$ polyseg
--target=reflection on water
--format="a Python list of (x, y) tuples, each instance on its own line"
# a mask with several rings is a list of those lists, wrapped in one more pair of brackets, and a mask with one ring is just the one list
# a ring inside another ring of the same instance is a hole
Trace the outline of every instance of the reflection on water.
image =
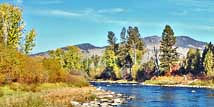
[(134, 101), (127, 102), (129, 103), (127, 104), (121, 105), (121, 107), (214, 107), (214, 90), (208, 89), (187, 88), (183, 88), (175, 87), (176, 88), (170, 87), (149, 86), (145, 86), (136, 84), (135, 85), (131, 84), (120, 84), (100, 83), (91, 83), (94, 85), (98, 87), (100, 87), (106, 90), (110, 90), (115, 92), (124, 94), (137, 97), (136, 98)]
[(161, 93), (160, 100), (163, 101), (174, 101), (175, 99), (174, 100), (175, 95), (174, 97), (175, 94), (170, 91), (169, 91), (162, 89), (164, 90), (159, 93)]

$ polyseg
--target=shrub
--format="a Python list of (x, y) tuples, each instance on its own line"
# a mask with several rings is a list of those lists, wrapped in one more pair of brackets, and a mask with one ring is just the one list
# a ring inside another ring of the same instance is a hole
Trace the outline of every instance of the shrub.
[(4, 96), (4, 94), (2, 90), (0, 90), (0, 97)]
[(133, 64), (132, 71), (132, 76), (134, 80), (138, 80), (137, 79), (138, 74), (137, 76), (138, 73), (137, 73), (140, 67), (139, 65), (135, 64), (134, 66)]
[(40, 91), (38, 87), (37, 89), (37, 84), (23, 84), (17, 83), (13, 83), (9, 85), (10, 89), (14, 90), (15, 91), (22, 91), (31, 92), (35, 92)]
[(5, 78), (6, 79), (4, 74), (0, 73), (0, 85), (1, 85), (5, 82)]
[(70, 75), (68, 79), (67, 77), (67, 82), (69, 82), (72, 86), (79, 87), (89, 86), (89, 84), (85, 78), (81, 76), (74, 75)]
[(4, 48), (3, 46), (0, 46), (0, 73), (6, 77), (4, 78), (8, 78), (4, 81), (6, 82), (10, 82), (13, 81), (17, 79), (17, 74), (20, 70), (21, 66), (22, 67), (23, 55), (22, 55), (15, 50), (13, 49)]
[(47, 79), (47, 73), (46, 73), (42, 64), (41, 61), (37, 61), (36, 58), (33, 58), (27, 57), (25, 61), (24, 60), (23, 68), (20, 70), (23, 72), (20, 72), (18, 80), (18, 82), (23, 83), (41, 83), (46, 81)]
[[(20, 53), (14, 49), (4, 48), (5, 47), (0, 47), (0, 72), (2, 77), (3, 75), (5, 79), (4, 80), (5, 83), (17, 82), (24, 83), (33, 83), (44, 82), (46, 77), (45, 74), (43, 66), (41, 62), (42, 61), (35, 58), (32, 58), (23, 54)], [(1, 82), (2, 80), (2, 79), (0, 80)]]
[(96, 68), (95, 68), (91, 70), (90, 70), (89, 74), (92, 79), (95, 79), (101, 75), (102, 71), (104, 71), (105, 67), (101, 67), (103, 66)]
[(44, 66), (46, 71), (48, 72), (48, 77), (49, 75), (48, 80), (50, 82), (65, 82), (69, 74), (69, 73), (64, 70), (61, 66), (60, 62), (58, 60), (54, 59), (44, 59), (43, 62), (43, 66)]

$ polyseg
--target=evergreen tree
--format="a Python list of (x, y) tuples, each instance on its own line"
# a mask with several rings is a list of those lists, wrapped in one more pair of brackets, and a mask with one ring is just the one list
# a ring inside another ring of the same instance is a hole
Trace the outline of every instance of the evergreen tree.
[[(202, 57), (202, 65), (205, 59), (205, 57), (209, 50), (211, 50), (213, 53), (214, 55), (214, 46), (210, 41), (210, 43), (206, 45), (205, 49), (203, 50)], [(205, 71), (204, 64), (202, 68), (204, 72), (204, 69)]]
[(162, 38), (160, 48), (160, 64), (161, 70), (165, 72), (166, 71), (170, 71), (171, 73), (171, 67), (177, 63), (178, 59), (178, 53), (176, 52), (176, 48), (174, 48), (174, 46), (176, 42), (176, 36), (175, 38), (174, 33), (172, 29), (169, 25), (166, 25), (164, 30), (162, 34)]
[(120, 67), (124, 67), (126, 64), (126, 60), (125, 59), (126, 57), (129, 53), (129, 49), (127, 47), (127, 40), (126, 33), (126, 29), (124, 26), (121, 32), (120, 39), (121, 41), (119, 45), (119, 51), (117, 57), (118, 55), (118, 64)]
[(126, 44), (127, 40), (126, 33), (126, 28), (124, 27), (123, 26), (120, 36), (121, 45), (124, 44)]
[(113, 52), (117, 53), (118, 49), (117, 39), (114, 33), (115, 32), (109, 31), (108, 34), (107, 38), (108, 37), (109, 48), (108, 46), (109, 49), (115, 51)]
[(196, 75), (202, 72), (201, 66), (202, 68), (201, 59), (201, 54), (199, 49), (196, 49), (190, 48), (187, 54), (186, 63), (186, 71), (192, 73), (194, 75)]
[(145, 50), (144, 43), (141, 37), (140, 38), (140, 34), (138, 28), (136, 27), (132, 28), (134, 27), (129, 27), (127, 31), (128, 35), (127, 40), (127, 48), (128, 48), (130, 53), (132, 53), (132, 58), (133, 56), (134, 61), (133, 61), (135, 65), (137, 62), (137, 60), (141, 60), (142, 60), (140, 56), (139, 59), (136, 58), (139, 56), (137, 56), (137, 51), (140, 51), (141, 53), (142, 54), (138, 54), (138, 55), (142, 56), (143, 53), (144, 55)]
[(34, 43), (35, 40), (34, 40), (36, 36), (36, 33), (34, 29), (33, 29), (26, 35), (25, 39), (24, 50), (25, 54), (29, 54), (32, 50), (35, 45), (35, 41)]
[(214, 64), (213, 60), (214, 56), (212, 51), (210, 50), (208, 50), (207, 55), (206, 53), (204, 61), (203, 64), (204, 62), (204, 66), (205, 72), (206, 72), (208, 76), (214, 76)]
[(203, 49), (202, 57), (202, 61), (204, 61), (205, 57), (206, 53), (207, 55), (208, 50), (212, 49), (212, 46), (213, 48), (211, 41), (210, 43), (206, 45), (204, 51)]

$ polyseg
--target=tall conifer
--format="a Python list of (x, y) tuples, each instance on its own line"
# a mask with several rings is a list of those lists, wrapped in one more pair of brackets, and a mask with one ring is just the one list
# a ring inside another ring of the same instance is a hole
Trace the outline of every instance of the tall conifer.
[(160, 66), (162, 71), (171, 71), (171, 67), (177, 63), (178, 59), (178, 53), (176, 52), (176, 48), (174, 46), (176, 42), (176, 37), (174, 35), (173, 29), (168, 25), (166, 25), (164, 30), (162, 34), (162, 37), (160, 49)]

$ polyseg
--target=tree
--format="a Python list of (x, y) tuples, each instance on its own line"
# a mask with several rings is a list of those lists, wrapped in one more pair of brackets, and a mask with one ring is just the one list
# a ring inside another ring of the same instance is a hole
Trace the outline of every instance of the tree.
[(58, 48), (59, 49), (54, 50), (56, 51), (53, 50), (48, 52), (48, 53), (50, 57), (50, 58), (54, 59), (58, 61), (63, 68), (65, 64), (64, 59), (64, 51), (63, 50)]
[(92, 59), (90, 58), (85, 58), (82, 63), (82, 69), (86, 72), (87, 72), (88, 75), (90, 72), (90, 67), (92, 63)]
[(35, 45), (35, 44), (34, 40), (35, 42), (36, 33), (34, 29), (33, 29), (26, 35), (25, 39), (24, 50), (25, 54), (29, 54), (32, 50)]
[[(202, 57), (202, 65), (205, 59), (205, 57), (209, 50), (211, 50), (213, 53), (214, 55), (214, 46), (210, 41), (210, 43), (206, 45), (205, 49), (203, 50)], [(203, 67), (203, 72), (205, 68), (204, 69), (204, 64)]]
[(124, 26), (121, 32), (120, 38), (120, 42), (121, 41), (119, 45), (119, 50), (117, 55), (118, 57), (118, 64), (121, 68), (125, 66), (127, 62), (126, 61), (125, 59), (126, 57), (129, 53), (129, 49), (127, 47), (127, 42), (126, 29)]
[(99, 64), (100, 60), (100, 56), (96, 55), (93, 55), (91, 58), (95, 68), (97, 68)]
[(69, 46), (68, 48), (67, 46), (67, 50), (58, 49), (54, 51), (49, 51), (49, 55), (52, 59), (56, 59), (64, 69), (67, 69), (70, 73), (72, 70), (77, 71), (81, 70), (82, 62), (81, 64), (82, 58), (81, 60), (82, 55), (80, 49), (75, 46)]
[(112, 50), (116, 53), (117, 53), (118, 48), (117, 39), (114, 33), (115, 32), (109, 31), (108, 33), (108, 37), (107, 35), (108, 39), (109, 47), (108, 48)]
[(106, 67), (106, 69), (110, 70), (110, 72), (114, 72), (112, 73), (116, 74), (117, 79), (118, 78), (122, 78), (121, 77), (118, 66), (117, 65), (117, 57), (114, 52), (115, 51), (110, 50), (106, 49), (108, 50), (105, 50), (102, 60), (104, 63)]
[(198, 49), (190, 48), (187, 54), (186, 63), (186, 71), (192, 73), (194, 75), (196, 75), (202, 72), (201, 56), (200, 50)]
[(116, 59), (117, 59), (114, 52), (111, 50), (105, 50), (103, 57), (103, 61), (106, 66), (106, 67), (113, 68), (113, 66), (117, 65), (116, 64)]
[(120, 34), (120, 38), (121, 44), (126, 44), (127, 40), (126, 33), (126, 29), (127, 28), (123, 27), (121, 33)]
[[(118, 66), (122, 69), (123, 73), (123, 76), (125, 76), (125, 78), (130, 80), (133, 77), (135, 80), (137, 69), (138, 71), (139, 65), (140, 64), (141, 64), (143, 54), (145, 53), (145, 49), (143, 40), (140, 35), (139, 31), (137, 27), (132, 27), (130, 26), (127, 31), (126, 29), (127, 28), (123, 27), (121, 32), (120, 35), (120, 41), (121, 39), (119, 46), (118, 53), (116, 55), (118, 58)], [(127, 32), (127, 35), (126, 33)]]
[(208, 50), (207, 54), (205, 56), (204, 63), (203, 61), (204, 65), (205, 71), (206, 72), (208, 76), (214, 76), (214, 64), (213, 60), (214, 56), (211, 50)]
[(154, 54), (155, 54), (153, 59), (154, 59), (155, 70), (154, 68), (155, 72), (153, 73), (156, 75), (160, 75), (160, 70), (159, 61), (159, 57), (158, 53), (159, 53), (157, 49), (156, 48), (155, 46), (154, 49)]
[(166, 72), (164, 71), (170, 71), (171, 73), (171, 67), (177, 63), (178, 59), (178, 53), (176, 52), (176, 48), (172, 47), (175, 45), (176, 41), (176, 36), (175, 38), (174, 33), (172, 29), (169, 25), (166, 25), (164, 30), (162, 34), (162, 38), (160, 48), (160, 66), (162, 70), (162, 71)]
[(69, 46), (67, 51), (65, 51), (64, 56), (64, 63), (65, 63), (64, 67), (70, 71), (74, 70), (78, 70), (77, 71), (81, 69), (81, 59), (82, 55), (81, 54), (80, 49), (74, 46)]
[(5, 46), (15, 48), (17, 49), (19, 45), (20, 41), (23, 31), (24, 27), (22, 15), (22, 11), (18, 7), (8, 4), (0, 4), (0, 42), (4, 44)]
[[(136, 58), (139, 56), (137, 56), (137, 51), (138, 49), (141, 53), (142, 54), (138, 54), (139, 55), (142, 55), (145, 51), (144, 43), (141, 37), (140, 38), (140, 34), (138, 28), (136, 27), (132, 28), (134, 27), (129, 27), (127, 31), (128, 35), (127, 40), (127, 48), (128, 48), (130, 53), (132, 53), (132, 56), (134, 60), (134, 64), (136, 64), (138, 59)], [(138, 60), (142, 60), (141, 58), (143, 57), (139, 57), (140, 59)]]

